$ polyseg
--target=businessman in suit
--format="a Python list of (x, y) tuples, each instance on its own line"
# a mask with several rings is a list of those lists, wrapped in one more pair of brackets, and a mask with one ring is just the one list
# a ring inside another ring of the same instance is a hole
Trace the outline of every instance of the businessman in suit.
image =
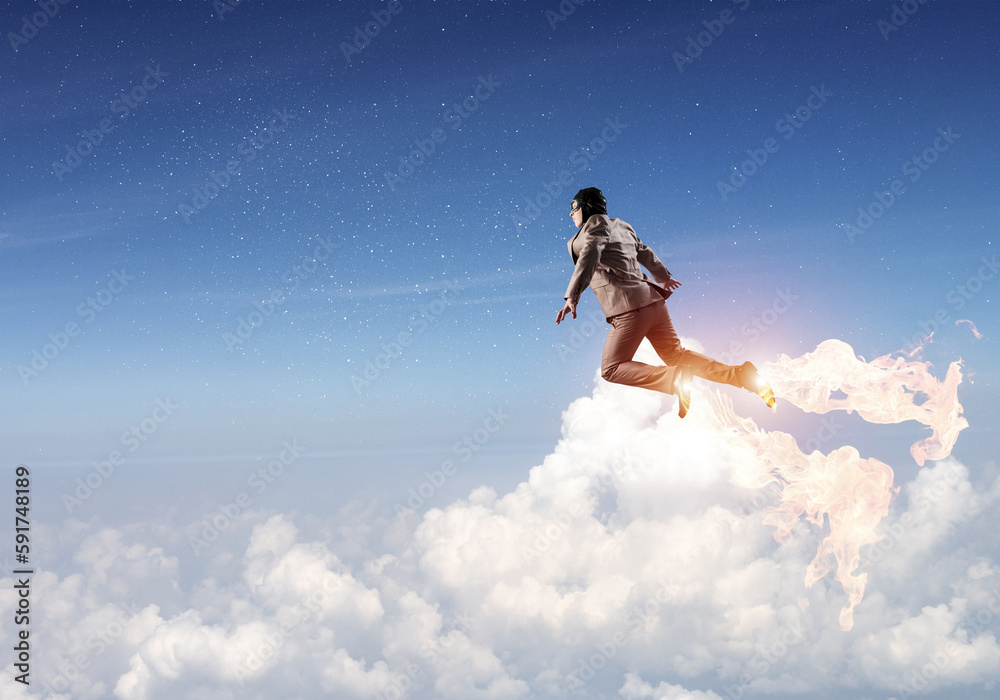
[[(683, 348), (673, 327), (665, 301), (681, 284), (669, 272), (651, 249), (643, 245), (630, 225), (620, 219), (607, 217), (606, 199), (598, 188), (580, 189), (571, 204), (571, 215), (578, 231), (568, 242), (567, 247), (575, 267), (564, 297), (565, 305), (558, 313), (556, 323), (560, 324), (567, 314), (576, 319), (576, 308), (582, 292), (588, 285), (594, 292), (611, 327), (606, 340), (602, 360), (602, 377), (607, 381), (679, 395), (679, 417), (684, 418), (690, 406), (689, 384), (693, 376), (746, 389), (757, 394), (770, 406), (775, 405), (773, 392), (750, 361), (738, 366), (726, 365), (699, 353)], [(633, 361), (634, 355), (644, 337), (648, 339), (665, 365), (655, 366)], [(653, 275), (652, 281), (642, 272), (640, 265)]]

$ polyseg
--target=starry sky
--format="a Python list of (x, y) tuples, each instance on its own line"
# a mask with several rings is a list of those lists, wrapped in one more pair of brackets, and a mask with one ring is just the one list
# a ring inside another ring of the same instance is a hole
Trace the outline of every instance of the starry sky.
[[(221, 14), (207, 2), (71, 4), (5, 61), (3, 248), (6, 273), (3, 383), (10, 439), (26, 460), (85, 461), (102, 426), (125, 423), (162, 395), (185, 404), (174, 455), (209, 457), (262, 451), (272, 428), (293, 425), (320, 451), (441, 444), (486, 403), (518, 411), (510, 442), (545, 445), (561, 410), (589, 382), (603, 333), (596, 334), (571, 363), (559, 356), (571, 330), (552, 324), (570, 270), (563, 241), (573, 233), (566, 203), (581, 186), (601, 186), (612, 214), (629, 222), (686, 286), (670, 306), (680, 331), (720, 355), (785, 291), (799, 299), (745, 356), (754, 359), (807, 350), (826, 337), (843, 338), (867, 358), (897, 350), (943, 307), (951, 319), (935, 338), (972, 362), (975, 337), (953, 320), (969, 317), (988, 338), (994, 315), (989, 282), (958, 311), (946, 298), (991, 256), (996, 194), (991, 189), (994, 44), (988, 4), (971, 24), (962, 10), (939, 8), (883, 37), (877, 25), (888, 9), (877, 3), (761, 3), (751, 12), (734, 3), (584, 5), (561, 22), (519, 3), (430, 3), (397, 15), (361, 50), (343, 51), (373, 9), (354, 3), (247, 2)], [(351, 383), (415, 317), (426, 317), (427, 328), (368, 386)], [(81, 334), (36, 377), (17, 373), (68, 322), (80, 323)], [(908, 187), (888, 213), (851, 241), (848, 227), (897, 178)], [(713, 12), (730, 8), (733, 22), (692, 62), (676, 62)], [(933, 145), (940, 127), (961, 138), (913, 183), (903, 164)], [(723, 198), (719, 185), (770, 137), (778, 148), (756, 172)], [(69, 173), (54, 165), (106, 118), (114, 129)], [(77, 306), (107, 287), (122, 268), (136, 280), (101, 311), (78, 315)], [(225, 341), (275, 290), (289, 294), (244, 342)], [(282, 277), (314, 252), (322, 236), (338, 247), (294, 289)], [(191, 202), (232, 161), (240, 171), (200, 211)], [(832, 93), (807, 122), (781, 120), (811, 99), (813, 87)], [(448, 282), (465, 285), (441, 314), (422, 312)], [(404, 178), (399, 163), (426, 140), (436, 149)], [(980, 363), (976, 399), (989, 409), (990, 366)], [(123, 99), (145, 80), (156, 87), (130, 107)], [(548, 202), (545, 183), (567, 190), (537, 213), (528, 201)], [(485, 101), (471, 100), (483, 77), (493, 81)], [(275, 135), (258, 150), (250, 140), (270, 126)], [(612, 143), (601, 143), (608, 119), (619, 124)]]
[[(297, 512), (301, 532), (326, 533), (361, 563), (380, 546), (352, 541), (451, 458), (462, 466), (432, 497), (438, 508), (484, 484), (500, 493), (517, 487), (565, 435), (567, 406), (593, 392), (606, 326), (593, 295), (584, 294), (576, 321), (554, 325), (572, 267), (564, 242), (575, 232), (567, 208), (577, 189), (597, 185), (607, 197), (609, 214), (627, 221), (684, 285), (668, 302), (677, 331), (722, 361), (763, 363), (808, 352), (827, 339), (844, 340), (865, 360), (903, 351), (930, 363), (938, 376), (960, 359), (965, 377), (958, 393), (970, 424), (953, 452), (974, 478), (992, 474), (1000, 448), (996, 239), (1000, 208), (996, 176), (1000, 9), (990, 2), (930, 0), (920, 3), (757, 0), (482, 2), (259, 0), (68, 3), (43, 4), (14, 0), (1, 12), (0, 259), (5, 283), (0, 291), (0, 442), (6, 463), (36, 469), (36, 517), (49, 528), (51, 566), (76, 535), (184, 528), (235, 495), (248, 475), (283, 454), (294, 462), (233, 550), (239, 558), (254, 525), (289, 532), (281, 518)], [(901, 478), (917, 478), (907, 447), (922, 433), (912, 425), (871, 426), (850, 417), (837, 440), (892, 464)], [(125, 460), (108, 484), (73, 508), (64, 496), (115, 453)], [(791, 410), (757, 417), (770, 428), (813, 430), (818, 423)], [(183, 568), (178, 578), (191, 586), (203, 575)], [(646, 697), (635, 678), (628, 697)]]

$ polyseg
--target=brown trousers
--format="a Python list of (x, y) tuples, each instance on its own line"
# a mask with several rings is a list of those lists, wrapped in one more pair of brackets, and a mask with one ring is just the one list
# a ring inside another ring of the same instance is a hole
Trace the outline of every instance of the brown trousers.
[[(657, 302), (609, 318), (613, 327), (606, 338), (602, 362), (602, 377), (610, 382), (645, 388), (674, 395), (674, 378), (684, 367), (694, 375), (710, 381), (728, 384), (739, 387), (735, 366), (726, 365), (699, 353), (683, 348), (673, 326), (665, 303)], [(643, 338), (648, 338), (653, 347), (666, 366), (656, 366), (634, 361), (633, 357)]]

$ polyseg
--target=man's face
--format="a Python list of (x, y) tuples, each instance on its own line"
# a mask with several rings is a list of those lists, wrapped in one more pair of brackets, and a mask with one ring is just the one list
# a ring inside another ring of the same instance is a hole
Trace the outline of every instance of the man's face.
[(571, 215), (573, 222), (577, 228), (582, 227), (583, 221), (582, 206), (578, 200), (574, 200), (571, 204)]

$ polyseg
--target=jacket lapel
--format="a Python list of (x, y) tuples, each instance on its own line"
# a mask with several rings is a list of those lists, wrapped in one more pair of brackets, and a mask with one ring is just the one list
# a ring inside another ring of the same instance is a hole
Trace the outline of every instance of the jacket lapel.
[(574, 250), (574, 243), (576, 239), (580, 234), (582, 226), (573, 237), (568, 241), (567, 245), (569, 253), (572, 259), (573, 264), (575, 265), (577, 261), (577, 256)]

